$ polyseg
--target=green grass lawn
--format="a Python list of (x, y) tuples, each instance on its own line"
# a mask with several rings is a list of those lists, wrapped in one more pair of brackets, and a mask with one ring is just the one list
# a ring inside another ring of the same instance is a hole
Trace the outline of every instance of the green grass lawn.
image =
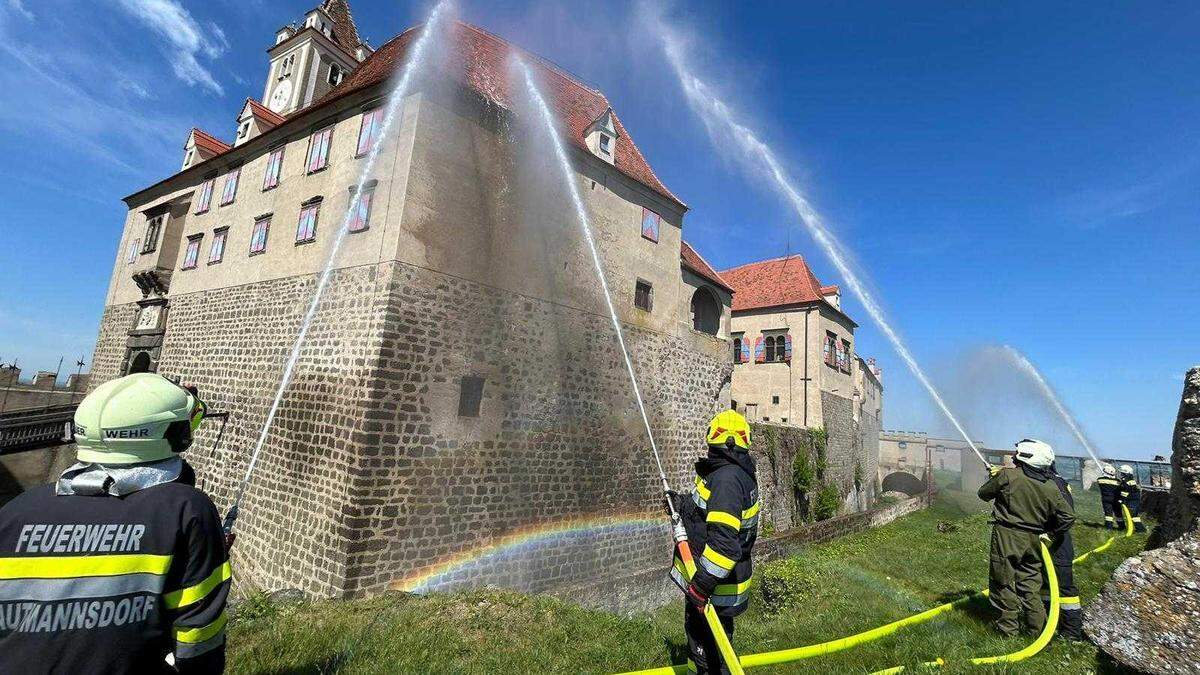
[[(316, 602), (280, 607), (251, 600), (242, 606), (230, 630), (230, 673), (406, 672), (451, 673), (614, 672), (683, 662), (682, 600), (644, 617), (628, 618), (583, 609), (555, 599), (487, 590), (417, 597), (394, 595), (356, 602)], [(790, 606), (771, 614), (757, 591), (749, 611), (738, 618), (734, 646), (742, 654), (802, 646), (856, 633), (909, 615), (985, 586), (989, 528), (984, 504), (970, 495), (944, 490), (933, 507), (880, 528), (807, 549), (788, 563), (804, 583), (799, 599)], [(868, 672), (888, 666), (918, 663), (941, 655), (952, 665), (943, 672), (1089, 673), (1098, 669), (1093, 646), (1056, 640), (1035, 658), (1009, 668), (953, 667), (955, 661), (1016, 651), (1032, 639), (1001, 639), (989, 628), (990, 609), (983, 600), (892, 636), (841, 653), (762, 670), (766, 672)], [(1084, 603), (1097, 593), (1118, 563), (1144, 546), (1143, 534), (1098, 553), (1075, 569)], [(1081, 522), (1075, 527), (1076, 551), (1083, 552), (1105, 541), (1097, 495), (1082, 495), (1077, 506)]]

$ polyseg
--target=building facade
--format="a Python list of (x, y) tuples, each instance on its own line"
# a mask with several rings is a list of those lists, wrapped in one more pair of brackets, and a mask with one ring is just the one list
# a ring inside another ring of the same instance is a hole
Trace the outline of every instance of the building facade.
[[(838, 475), (847, 495), (847, 508), (865, 508), (874, 500), (878, 457), (878, 441), (883, 405), (881, 373), (874, 363), (857, 357), (854, 344), (855, 322), (841, 310), (839, 287), (820, 284), (800, 255), (751, 263), (719, 272), (721, 277), (734, 290), (731, 327), (733, 372), (732, 379), (732, 403), (751, 420), (809, 427), (823, 427), (828, 433), (829, 465)], [(850, 485), (860, 486), (851, 495)]]
[[(359, 41), (346, 1), (327, 0), (298, 26), (281, 28), (270, 51), (264, 104), (249, 98), (238, 113), (233, 143), (197, 129), (188, 136), (182, 171), (131, 195), (91, 371), (96, 384), (129, 372), (153, 370), (197, 384), (212, 409), (232, 413), (220, 447), (212, 447), (216, 429), (204, 427), (190, 455), (204, 488), (224, 510), (245, 470), (336, 233), (345, 224), (347, 233), (243, 503), (234, 560), (241, 581), (263, 588), (295, 587), (318, 596), (363, 595), (387, 589), (489, 584), (538, 591), (585, 583), (613, 584), (632, 570), (661, 566), (667, 531), (657, 515), (660, 488), (639, 414), (586, 246), (564, 192), (548, 185), (522, 135), (507, 59), (517, 52), (536, 69), (561, 125), (661, 453), (674, 483), (686, 485), (710, 415), (729, 405), (731, 289), (681, 238), (686, 206), (659, 181), (604, 96), (561, 70), (476, 27), (456, 22), (438, 37), (438, 55), (400, 103), (390, 133), (379, 138), (390, 79), (402, 65), (420, 30), (411, 28), (374, 51)], [(520, 554), (488, 567), (464, 562), (533, 531), (576, 531), (591, 522), (587, 539)], [(371, 175), (362, 177), (367, 153), (378, 139), (383, 149)]]

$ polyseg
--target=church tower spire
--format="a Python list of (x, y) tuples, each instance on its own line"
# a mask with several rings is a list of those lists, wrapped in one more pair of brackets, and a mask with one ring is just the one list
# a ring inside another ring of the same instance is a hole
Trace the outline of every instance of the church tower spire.
[(268, 50), (270, 65), (262, 100), (272, 112), (286, 116), (309, 105), (336, 86), (364, 60), (372, 53), (371, 47), (360, 38), (347, 0), (321, 0), (321, 4), (307, 12), (299, 25), (293, 22), (276, 31), (275, 45)]

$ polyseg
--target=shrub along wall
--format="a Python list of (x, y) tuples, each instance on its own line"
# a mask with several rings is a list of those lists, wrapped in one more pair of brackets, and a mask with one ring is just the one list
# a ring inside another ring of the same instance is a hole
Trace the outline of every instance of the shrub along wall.
[[(823, 428), (806, 428), (753, 422), (752, 429), (754, 441), (752, 452), (757, 464), (760, 495), (763, 506), (763, 534), (767, 535), (801, 525), (829, 519), (844, 511), (859, 510), (841, 508), (846, 503), (856, 504), (864, 500), (846, 499), (853, 492), (860, 492), (863, 487), (865, 467), (872, 463), (865, 448), (860, 448), (855, 456), (840, 457), (832, 463), (829, 456), (829, 436)], [(867, 503), (862, 508), (870, 508), (871, 504)]]

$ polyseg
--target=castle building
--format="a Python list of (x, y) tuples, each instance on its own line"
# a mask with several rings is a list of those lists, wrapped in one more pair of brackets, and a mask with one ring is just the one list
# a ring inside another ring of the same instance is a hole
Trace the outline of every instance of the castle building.
[[(830, 465), (845, 478), (853, 475), (858, 509), (873, 502), (880, 427), (882, 419), (882, 374), (873, 359), (863, 360), (855, 351), (854, 332), (858, 325), (842, 311), (839, 287), (820, 283), (801, 256), (793, 255), (725, 269), (718, 274), (734, 290), (731, 321), (732, 383), (732, 405), (753, 421), (826, 429)], [(848, 479), (844, 491), (851, 492)]]
[[(220, 447), (213, 447), (216, 425), (204, 426), (190, 454), (202, 486), (224, 510), (249, 460), (334, 237), (349, 211), (348, 232), (242, 506), (234, 560), (240, 580), (267, 589), (290, 587), (321, 596), (363, 595), (394, 587), (493, 583), (529, 591), (614, 582), (635, 569), (661, 570), (666, 541), (654, 464), (586, 247), (568, 200), (527, 169), (529, 147), (513, 129), (516, 112), (508, 58), (517, 53), (535, 69), (558, 120), (592, 225), (664, 462), (676, 485), (687, 484), (710, 415), (729, 405), (731, 288), (682, 238), (686, 206), (657, 177), (605, 95), (555, 66), (477, 27), (453, 22), (437, 40), (437, 60), (401, 102), (377, 164), (356, 194), (368, 150), (380, 136), (386, 94), (421, 30), (413, 27), (374, 50), (360, 39), (346, 0), (326, 0), (296, 24), (280, 28), (269, 47), (263, 101), (247, 99), (234, 120), (232, 142), (196, 128), (188, 135), (179, 172), (130, 194), (93, 362), (93, 385), (129, 372), (153, 370), (196, 384), (212, 409), (232, 413)], [(485, 567), (452, 564), (529, 531), (577, 531), (581, 522), (594, 523), (586, 538)]]

